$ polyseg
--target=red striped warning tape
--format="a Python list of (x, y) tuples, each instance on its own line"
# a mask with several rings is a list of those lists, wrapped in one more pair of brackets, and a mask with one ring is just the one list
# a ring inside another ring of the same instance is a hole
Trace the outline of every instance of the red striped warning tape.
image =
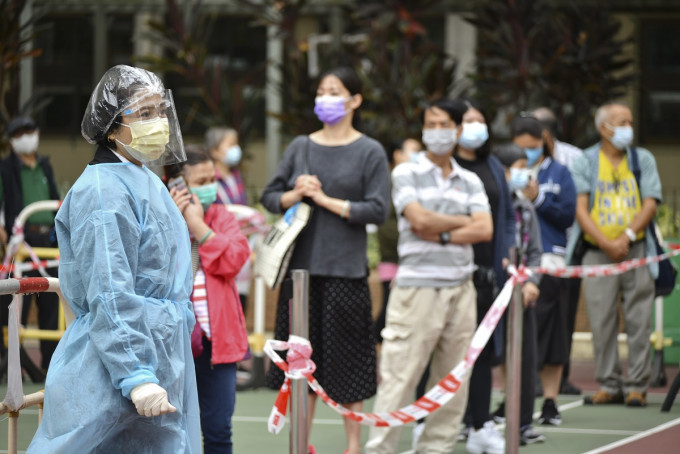
[(622, 274), (632, 269), (648, 265), (651, 263), (658, 262), (680, 255), (680, 245), (665, 243), (670, 250), (660, 255), (629, 260), (624, 262), (593, 266), (571, 266), (559, 268), (541, 267), (528, 267), (527, 270), (534, 273), (549, 275), (556, 277), (567, 278), (599, 277)]
[[(284, 426), (290, 392), (290, 379), (305, 378), (312, 389), (326, 404), (343, 416), (366, 425), (382, 427), (403, 425), (424, 417), (435, 411), (453, 398), (491, 336), (510, 300), (515, 284), (524, 282), (532, 273), (547, 274), (562, 278), (604, 276), (621, 274), (631, 269), (661, 261), (680, 254), (680, 245), (668, 245), (672, 250), (658, 256), (631, 260), (614, 264), (598, 266), (577, 266), (560, 268), (528, 267), (517, 268), (510, 266), (507, 270), (510, 276), (480, 324), (473, 337), (464, 360), (455, 366), (441, 381), (415, 402), (398, 410), (386, 413), (368, 413), (354, 412), (342, 406), (330, 398), (312, 374), (315, 368), (310, 358), (312, 350), (308, 340), (292, 335), (287, 342), (276, 340), (268, 340), (263, 350), (275, 364), (285, 372), (286, 378), (278, 394), (268, 420), (268, 430), (272, 433), (279, 433)], [(274, 350), (289, 350), (289, 357), (292, 353), (294, 358), (287, 363)]]
[(59, 262), (58, 258), (53, 260), (43, 260), (36, 263), (32, 262), (28, 262), (15, 264), (6, 265), (0, 265), (0, 272), (7, 273), (19, 271), (23, 273), (29, 271), (33, 271), (39, 269), (40, 267), (47, 268), (53, 268), (59, 266)]
[[(328, 405), (343, 416), (363, 424), (382, 427), (403, 425), (426, 416), (439, 408), (453, 398), (484, 347), (508, 304), (515, 283), (523, 280), (527, 277), (513, 269), (514, 274), (506, 283), (475, 333), (465, 359), (453, 368), (440, 382), (414, 403), (398, 410), (387, 413), (366, 413), (354, 412), (337, 403), (329, 397), (310, 371), (311, 346), (307, 349), (299, 348), (300, 343), (304, 341), (305, 345), (309, 344), (308, 340), (292, 336), (289, 341), (267, 340), (264, 350), (274, 363), (286, 373), (286, 378), (270, 414), (268, 428), (271, 433), (279, 433), (284, 424), (290, 390), (290, 378), (306, 377), (309, 385), (316, 394)], [(304, 355), (304, 361), (296, 358), (296, 366), (290, 362), (286, 363), (274, 350), (291, 350)]]

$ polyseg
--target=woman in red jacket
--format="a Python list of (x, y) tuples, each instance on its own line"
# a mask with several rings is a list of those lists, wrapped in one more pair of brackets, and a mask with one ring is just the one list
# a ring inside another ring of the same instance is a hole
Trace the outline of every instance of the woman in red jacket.
[[(234, 279), (250, 255), (249, 245), (234, 216), (221, 205), (215, 203), (217, 190), (215, 180), (215, 170), (210, 156), (199, 147), (187, 146), (187, 162), (166, 167), (166, 176), (172, 197), (186, 221), (192, 241), (192, 262), (201, 259), (194, 266), (194, 286), (191, 298), (197, 321), (195, 331), (192, 336), (204, 448), (204, 453), (232, 453), (231, 422), (235, 402), (237, 362), (243, 358), (248, 346), (247, 334), (244, 317)], [(182, 176), (184, 180), (174, 180)]]

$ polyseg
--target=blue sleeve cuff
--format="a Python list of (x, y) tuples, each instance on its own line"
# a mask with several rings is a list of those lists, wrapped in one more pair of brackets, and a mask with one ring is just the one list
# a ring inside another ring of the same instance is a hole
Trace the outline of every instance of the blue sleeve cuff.
[(534, 207), (537, 208), (538, 208), (544, 203), (545, 199), (545, 193), (539, 189), (539, 192), (536, 199), (533, 202)]
[(124, 397), (130, 398), (130, 393), (132, 389), (139, 385), (146, 383), (150, 383), (159, 384), (159, 380), (151, 371), (144, 369), (139, 369), (133, 376), (122, 380), (120, 383), (121, 390)]

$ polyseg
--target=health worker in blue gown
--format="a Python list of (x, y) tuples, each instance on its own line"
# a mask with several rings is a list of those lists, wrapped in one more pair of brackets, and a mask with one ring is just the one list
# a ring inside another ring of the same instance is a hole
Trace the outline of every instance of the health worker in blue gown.
[(56, 217), (56, 228), (60, 249), (59, 279), (62, 292), (76, 317), (67, 329), (53, 356), (46, 382), (44, 417), (29, 448), (28, 453), (201, 453), (199, 412), (190, 337), (195, 321), (189, 297), (192, 289), (190, 243), (184, 219), (161, 181), (147, 166), (171, 164), (185, 160), (184, 148), (171, 94), (157, 76), (145, 70), (127, 66), (116, 66), (107, 71), (93, 92), (82, 122), (82, 133), (87, 141), (98, 146), (94, 158), (68, 193)]

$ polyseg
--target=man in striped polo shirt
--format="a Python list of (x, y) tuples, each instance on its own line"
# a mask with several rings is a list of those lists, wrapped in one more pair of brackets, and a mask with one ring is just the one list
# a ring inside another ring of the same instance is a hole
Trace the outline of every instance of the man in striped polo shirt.
[[(416, 162), (403, 163), (395, 168), (392, 174), (392, 193), (394, 205), (399, 217), (399, 269), (388, 304), (380, 362), (381, 379), (373, 412), (387, 412), (395, 410), (413, 401), (416, 386), (428, 363), (432, 359), (428, 389), (439, 381), (464, 358), (476, 326), (476, 292), (471, 279), (474, 269), (472, 244), (492, 240), (493, 227), (489, 204), (482, 182), (475, 174), (460, 167), (451, 156), (461, 130), (462, 117), (468, 107), (461, 101), (442, 99), (433, 103), (423, 111), (423, 142), (427, 149)], [(458, 390), (457, 396), (426, 419), (425, 427), (416, 447), (418, 453), (450, 453), (455, 443), (458, 427), (464, 414), (468, 390), (467, 380)], [(366, 452), (372, 454), (395, 452), (401, 432), (400, 428), (383, 428), (371, 427)]]

